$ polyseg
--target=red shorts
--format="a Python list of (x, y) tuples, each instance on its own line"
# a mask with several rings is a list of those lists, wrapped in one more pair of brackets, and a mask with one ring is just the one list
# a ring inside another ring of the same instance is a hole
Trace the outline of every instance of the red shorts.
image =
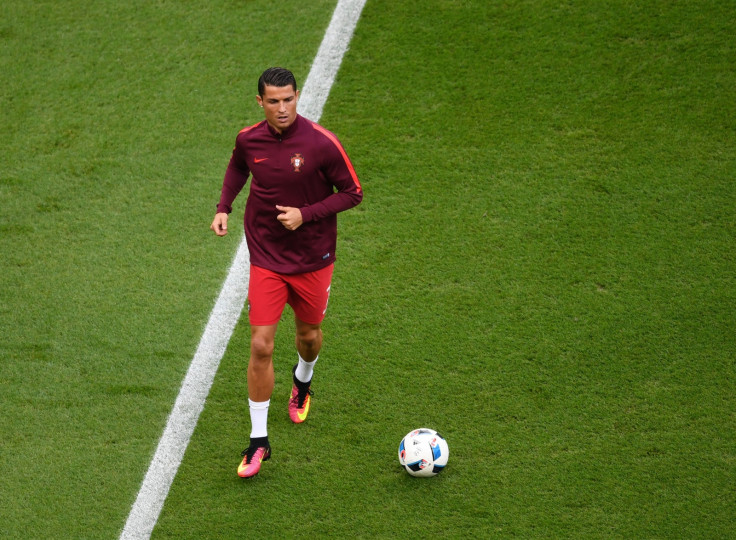
[(333, 264), (313, 272), (298, 274), (282, 274), (252, 265), (250, 267), (250, 277), (248, 293), (249, 324), (256, 326), (266, 326), (278, 323), (287, 302), (292, 308), (297, 318), (308, 324), (320, 324), (324, 318), (326, 312), (334, 266)]

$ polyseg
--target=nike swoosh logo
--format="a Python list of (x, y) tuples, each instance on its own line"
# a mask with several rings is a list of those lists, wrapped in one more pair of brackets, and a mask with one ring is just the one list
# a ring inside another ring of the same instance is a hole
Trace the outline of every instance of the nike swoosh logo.
[(259, 163), (269, 159), (268, 157), (264, 158), (254, 158), (254, 162), (257, 163)]
[(298, 418), (303, 421), (305, 420), (308, 414), (311, 400), (309, 396), (308, 396), (303, 408), (303, 412), (299, 413), (298, 411), (297, 414)]

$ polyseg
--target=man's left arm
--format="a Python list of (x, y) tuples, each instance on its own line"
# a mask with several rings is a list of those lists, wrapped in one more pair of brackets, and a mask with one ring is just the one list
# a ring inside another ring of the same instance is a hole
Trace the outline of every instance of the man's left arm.
[(323, 174), (333, 185), (337, 191), (321, 201), (305, 207), (300, 208), (303, 222), (314, 221), (349, 209), (357, 205), (362, 201), (363, 193), (360, 182), (352, 164), (341, 144), (333, 136), (324, 155), (326, 159), (322, 169)]

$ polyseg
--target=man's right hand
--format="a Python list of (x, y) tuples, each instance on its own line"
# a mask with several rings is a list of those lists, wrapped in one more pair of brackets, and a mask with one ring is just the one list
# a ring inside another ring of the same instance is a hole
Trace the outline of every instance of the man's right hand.
[(216, 235), (221, 236), (226, 236), (227, 232), (228, 213), (217, 213), (210, 227), (210, 229), (214, 231)]

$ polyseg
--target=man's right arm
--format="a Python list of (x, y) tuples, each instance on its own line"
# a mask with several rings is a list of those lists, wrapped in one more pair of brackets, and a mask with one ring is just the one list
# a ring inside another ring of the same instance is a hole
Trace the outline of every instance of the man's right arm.
[(228, 215), (232, 210), (232, 205), (235, 199), (245, 185), (249, 176), (250, 172), (245, 160), (241, 159), (236, 140), (236, 145), (234, 149), (224, 177), (220, 199), (217, 205), (217, 212), (213, 221), (210, 227), (218, 236), (225, 236), (227, 233), (227, 225)]
[(236, 147), (231, 158), (224, 177), (220, 200), (217, 206), (217, 213), (230, 213), (232, 210), (232, 203), (246, 184), (249, 174), (249, 169), (243, 160), (242, 165), (236, 155), (237, 149)]

